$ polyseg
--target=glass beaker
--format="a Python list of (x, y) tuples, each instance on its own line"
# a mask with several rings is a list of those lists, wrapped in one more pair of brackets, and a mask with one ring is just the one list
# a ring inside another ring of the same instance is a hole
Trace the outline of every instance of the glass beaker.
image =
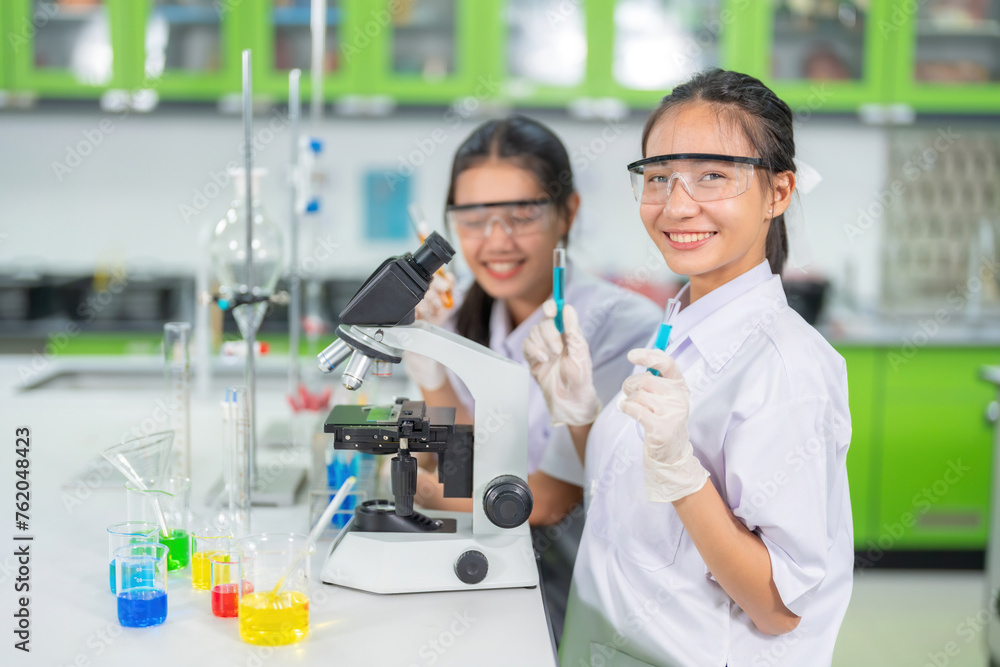
[[(238, 541), (238, 548), (243, 564), (243, 578), (249, 585), (241, 586), (238, 612), (240, 635), (247, 643), (272, 646), (293, 643), (305, 637), (309, 626), (309, 600), (308, 595), (309, 557), (301, 558), (292, 570), (285, 575), (287, 569), (307, 544), (306, 535), (290, 533), (266, 533), (249, 536)], [(285, 577), (279, 592), (274, 590), (284, 573)]]
[(141, 488), (131, 482), (126, 483), (129, 520), (156, 521), (160, 511), (169, 529), (169, 535), (164, 535), (162, 529), (157, 541), (169, 547), (168, 565), (170, 570), (183, 569), (190, 561), (190, 535), (189, 531), (190, 513), (190, 480), (186, 478), (167, 478), (154, 487), (151, 482), (146, 482), (146, 488)]
[(161, 543), (140, 543), (121, 547), (114, 552), (119, 623), (124, 627), (147, 627), (162, 624), (167, 617), (167, 578), (169, 549)]
[(233, 547), (233, 535), (227, 532), (200, 530), (192, 533), (191, 563), (192, 567), (192, 584), (195, 589), (209, 590), (211, 586), (211, 566), (210, 559), (215, 553), (231, 551)]
[(252, 585), (243, 578), (242, 563), (239, 552), (235, 550), (228, 551), (216, 551), (210, 558), (211, 596), (212, 613), (218, 617), (231, 618), (237, 617), (239, 605), (240, 588), (241, 582), (247, 593), (253, 592)]
[(127, 521), (113, 524), (107, 527), (107, 531), (109, 538), (109, 585), (112, 593), (117, 593), (115, 563), (114, 552), (119, 548), (137, 543), (156, 543), (159, 535), (159, 528), (155, 523), (143, 521)]

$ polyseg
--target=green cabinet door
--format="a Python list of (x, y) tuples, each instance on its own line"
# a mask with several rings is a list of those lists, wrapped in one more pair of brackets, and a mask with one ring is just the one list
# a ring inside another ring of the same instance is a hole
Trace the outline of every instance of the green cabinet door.
[[(311, 13), (309, 0), (256, 0), (248, 3), (244, 38), (253, 50), (255, 94), (287, 101), (289, 89), (289, 72), (294, 69), (301, 70), (301, 94), (306, 100), (312, 95), (311, 65), (312, 44), (310, 23)], [(371, 58), (372, 35), (377, 35), (382, 28), (377, 24), (367, 24), (360, 19), (371, 7), (369, 0), (328, 0), (325, 45), (323, 57), (323, 94), (326, 101), (357, 93), (366, 74), (364, 63)]]
[(489, 80), (502, 82), (501, 90), (494, 96), (510, 104), (533, 107), (564, 107), (574, 100), (594, 96), (595, 86), (599, 85), (594, 74), (599, 68), (607, 34), (600, 24), (599, 13), (608, 11), (609, 2), (602, 0), (481, 0), (487, 21), (477, 33), (477, 48), (482, 49), (484, 73)]
[(925, 0), (914, 13), (901, 6), (894, 7), (885, 24), (885, 29), (894, 35), (892, 59), (893, 97), (895, 101), (908, 104), (918, 111), (950, 113), (977, 113), (996, 114), (1000, 107), (1000, 1), (958, 3), (941, 0)]
[(678, 2), (674, 0), (615, 0), (601, 5), (594, 25), (600, 32), (597, 44), (588, 44), (588, 50), (595, 49), (596, 63), (591, 72), (591, 86), (595, 95), (620, 99), (632, 108), (651, 109), (675, 85), (689, 79), (696, 73), (707, 68), (720, 67), (739, 70), (741, 66), (740, 49), (741, 26), (746, 25), (752, 14), (748, 0), (708, 0), (697, 2)]
[(747, 40), (744, 62), (735, 64), (736, 68), (760, 78), (795, 110), (804, 113), (856, 111), (862, 104), (887, 102), (887, 57), (892, 36), (883, 34), (886, 17), (891, 11), (893, 0), (842, 0), (838, 2), (803, 3), (792, 0), (740, 0), (752, 6), (748, 21), (740, 27)]
[(228, 94), (239, 93), (241, 89), (241, 50), (244, 28), (240, 20), (242, 15), (248, 13), (245, 5), (224, 0), (132, 0), (132, 29), (135, 36), (130, 55), (132, 85), (137, 88), (154, 90), (162, 100), (216, 100)]
[(837, 351), (845, 358), (848, 375), (849, 405), (851, 414), (852, 437), (847, 459), (847, 465), (853, 517), (855, 549), (867, 550), (876, 537), (876, 522), (878, 517), (876, 477), (873, 473), (873, 464), (877, 462), (880, 449), (876, 418), (876, 408), (881, 402), (882, 386), (878, 375), (881, 359), (880, 351), (870, 347), (838, 347)]
[(14, 87), (20, 91), (36, 93), (48, 97), (76, 98), (97, 97), (110, 88), (127, 88), (127, 54), (132, 36), (129, 27), (130, 0), (89, 0), (73, 3), (58, 3), (53, 0), (6, 0), (3, 4), (8, 5), (6, 17), (11, 25), (6, 38), (13, 61)]
[(372, 74), (362, 82), (361, 92), (387, 96), (401, 104), (450, 104), (461, 98), (473, 96), (483, 99), (496, 97), (500, 88), (500, 80), (486, 76), (483, 48), (476, 37), (492, 22), (497, 22), (493, 6), (480, 0), (412, 0), (406, 3), (395, 0), (382, 0), (368, 3), (363, 14), (364, 24), (380, 27), (372, 38), (372, 45), (363, 53), (370, 58), (366, 66)]
[(12, 81), (12, 77), (9, 69), (11, 60), (10, 53), (10, 43), (11, 39), (10, 26), (10, 22), (7, 16), (9, 3), (0, 3), (0, 91), (5, 91)]
[(885, 391), (882, 419), (882, 452), (877, 474), (882, 478), (879, 504), (878, 543), (881, 548), (908, 549), (981, 549), (986, 545), (992, 453), (992, 432), (983, 412), (995, 395), (993, 388), (979, 379), (979, 368), (1000, 361), (1000, 348), (993, 347), (885, 349), (883, 370)]

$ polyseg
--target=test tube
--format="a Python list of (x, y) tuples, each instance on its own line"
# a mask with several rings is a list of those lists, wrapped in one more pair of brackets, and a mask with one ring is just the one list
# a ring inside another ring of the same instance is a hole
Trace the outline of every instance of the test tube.
[(186, 322), (173, 322), (164, 324), (164, 370), (170, 428), (175, 434), (173, 451), (172, 474), (178, 477), (190, 477), (190, 375), (189, 348), (191, 325)]
[[(666, 349), (668, 345), (672, 327), (673, 320), (680, 308), (680, 301), (674, 297), (668, 300), (663, 319), (659, 326), (654, 346), (661, 351)], [(655, 376), (660, 376), (658, 371), (651, 368), (647, 370)]]
[(233, 534), (238, 537), (250, 533), (250, 508), (251, 500), (249, 451), (250, 447), (250, 421), (247, 388), (243, 386), (233, 386), (226, 389), (226, 400), (223, 405), (226, 485), (228, 497), (230, 528)]
[(559, 333), (563, 333), (564, 329), (563, 318), (563, 311), (565, 299), (565, 276), (566, 250), (562, 247), (557, 247), (554, 251), (553, 276), (553, 298), (555, 302), (557, 310), (555, 318), (555, 325)]
[[(430, 231), (424, 216), (422, 210), (418, 204), (412, 203), (408, 208), (412, 224), (421, 244), (425, 242), (430, 233)], [(447, 290), (441, 294), (441, 302), (444, 308), (449, 309), (453, 307), (454, 303), (453, 296), (451, 290)], [(435, 273), (443, 278), (447, 278), (447, 272), (443, 266)]]

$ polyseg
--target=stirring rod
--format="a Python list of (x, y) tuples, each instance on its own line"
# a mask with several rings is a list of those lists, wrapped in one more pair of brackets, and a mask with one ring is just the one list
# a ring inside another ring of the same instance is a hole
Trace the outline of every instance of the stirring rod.
[[(680, 308), (680, 301), (674, 297), (668, 300), (664, 317), (659, 326), (654, 346), (657, 349), (663, 351), (667, 348), (672, 328), (673, 319)], [(655, 376), (659, 376), (659, 372), (655, 369), (649, 368), (647, 370)]]
[[(420, 243), (424, 243), (430, 232), (421, 208), (418, 204), (414, 203), (408, 206), (408, 210), (412, 226), (419, 239)], [(453, 306), (454, 302), (451, 290), (441, 293), (441, 301), (444, 308), (449, 309)], [(448, 279), (447, 273), (443, 266), (435, 273), (443, 278)]]
[(286, 579), (294, 570), (297, 565), (307, 554), (331, 521), (334, 513), (340, 508), (349, 492), (356, 482), (356, 478), (352, 476), (347, 478), (341, 486), (320, 517), (310, 534), (305, 544), (289, 565), (285, 569), (270, 595), (277, 595)]
[(566, 253), (565, 248), (557, 247), (554, 251), (553, 276), (553, 297), (557, 309), (554, 322), (559, 333), (564, 333), (563, 312), (565, 297), (565, 273)]

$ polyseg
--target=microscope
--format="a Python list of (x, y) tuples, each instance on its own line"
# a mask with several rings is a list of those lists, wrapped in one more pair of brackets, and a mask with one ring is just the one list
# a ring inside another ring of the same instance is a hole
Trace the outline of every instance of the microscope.
[[(392, 500), (370, 500), (357, 506), (353, 519), (333, 546), (321, 573), (323, 582), (384, 594), (537, 586), (538, 574), (527, 521), (533, 505), (527, 481), (527, 403), (529, 376), (526, 368), (466, 338), (414, 319), (414, 308), (424, 296), (434, 273), (454, 256), (454, 249), (434, 231), (415, 252), (385, 260), (361, 287), (340, 314), (339, 338), (319, 355), (319, 369), (328, 373), (343, 365), (343, 385), (350, 390), (359, 389), (373, 364), (377, 374), (385, 374), (385, 365), (400, 363), (403, 350), (425, 355), (451, 369), (465, 383), (475, 400), (474, 426), (455, 424), (455, 409), (429, 407), (423, 402), (401, 398), (386, 406), (334, 405), (323, 430), (333, 435), (334, 448), (391, 456)], [(473, 498), (472, 513), (422, 512), (413, 509), (418, 467), (414, 452), (437, 452), (439, 460), (438, 475), (446, 497)]]

